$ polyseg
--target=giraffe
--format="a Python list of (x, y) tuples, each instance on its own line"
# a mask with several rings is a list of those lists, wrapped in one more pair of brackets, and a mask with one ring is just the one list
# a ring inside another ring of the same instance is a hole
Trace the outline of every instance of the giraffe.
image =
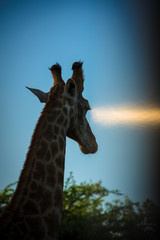
[(59, 64), (53, 65), (50, 69), (54, 79), (54, 83), (49, 93), (43, 93), (41, 90), (29, 89), (37, 95), (41, 102), (46, 102), (34, 131), (31, 142), (22, 171), (14, 194), (9, 205), (6, 208), (0, 219), (0, 239), (16, 240), (21, 239), (29, 240), (33, 239), (44, 240), (57, 240), (61, 218), (63, 192), (64, 166), (66, 139), (66, 135), (78, 143), (82, 152), (86, 154), (97, 152), (98, 147), (95, 136), (93, 134), (86, 117), (86, 113), (90, 108), (88, 101), (82, 97), (84, 77), (83, 78), (82, 62), (75, 62), (72, 66), (73, 73), (71, 78), (65, 83), (61, 76), (61, 68)]

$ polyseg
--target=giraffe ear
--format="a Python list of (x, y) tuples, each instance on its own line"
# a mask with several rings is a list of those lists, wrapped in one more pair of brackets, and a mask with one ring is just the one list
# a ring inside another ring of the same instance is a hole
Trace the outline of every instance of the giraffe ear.
[(49, 91), (48, 93), (46, 93), (40, 90), (32, 88), (26, 87), (28, 89), (34, 94), (37, 96), (41, 103), (46, 103), (48, 99), (49, 95)]
[(77, 97), (77, 88), (76, 84), (74, 80), (70, 78), (66, 83), (64, 93), (66, 97), (75, 98)]

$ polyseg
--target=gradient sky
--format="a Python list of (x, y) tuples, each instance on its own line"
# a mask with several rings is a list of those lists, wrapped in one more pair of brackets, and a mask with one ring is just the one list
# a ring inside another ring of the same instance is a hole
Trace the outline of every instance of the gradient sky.
[[(85, 89), (84, 95), (90, 102), (91, 107), (112, 106), (133, 103), (137, 105), (150, 104), (149, 94), (150, 90), (149, 85), (147, 53), (147, 41), (143, 36), (147, 30), (147, 23), (139, 20), (140, 13), (136, 15), (136, 10), (126, 1), (56, 1), (52, 0), (38, 1), (22, 1), (0, 0), (0, 20), (1, 24), (0, 33), (0, 53), (0, 108), (1, 112), (0, 137), (0, 189), (17, 180), (21, 171), (30, 142), (33, 131), (43, 106), (24, 86), (38, 88), (47, 92), (53, 83), (49, 67), (57, 62), (62, 66), (62, 75), (65, 82), (72, 74), (71, 66), (74, 61), (84, 60)], [(93, 122), (88, 112), (88, 118), (100, 148), (96, 154), (87, 156), (81, 153), (78, 144), (67, 138), (65, 173), (65, 180), (72, 170), (77, 182), (102, 180), (103, 185), (109, 189), (118, 189), (135, 201), (144, 201), (147, 197), (152, 198), (152, 175), (153, 175), (149, 145), (148, 129), (140, 127), (124, 126), (111, 126), (105, 127)]]

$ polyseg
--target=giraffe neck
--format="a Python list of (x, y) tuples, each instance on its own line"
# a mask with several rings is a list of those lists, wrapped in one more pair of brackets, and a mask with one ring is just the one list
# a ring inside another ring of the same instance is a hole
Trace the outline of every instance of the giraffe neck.
[(8, 214), (10, 220), (5, 228), (6, 230), (5, 234), (11, 239), (21, 236), (22, 239), (57, 239), (61, 217), (62, 201), (63, 188), (64, 168), (65, 149), (66, 141), (66, 134), (68, 123), (68, 109), (65, 107), (62, 108), (62, 102), (53, 103), (58, 106), (53, 108), (51, 100), (46, 105), (36, 127), (33, 135), (31, 144), (20, 178), (17, 188), (10, 204), (7, 209), (6, 214)]

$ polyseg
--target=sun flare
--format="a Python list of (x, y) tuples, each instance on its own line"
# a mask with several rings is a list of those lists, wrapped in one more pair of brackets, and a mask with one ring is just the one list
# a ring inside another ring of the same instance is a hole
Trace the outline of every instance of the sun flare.
[(118, 107), (107, 107), (93, 108), (91, 112), (91, 114), (93, 121), (98, 123), (102, 125), (151, 125), (160, 125), (160, 107), (149, 107), (129, 106), (120, 106)]

